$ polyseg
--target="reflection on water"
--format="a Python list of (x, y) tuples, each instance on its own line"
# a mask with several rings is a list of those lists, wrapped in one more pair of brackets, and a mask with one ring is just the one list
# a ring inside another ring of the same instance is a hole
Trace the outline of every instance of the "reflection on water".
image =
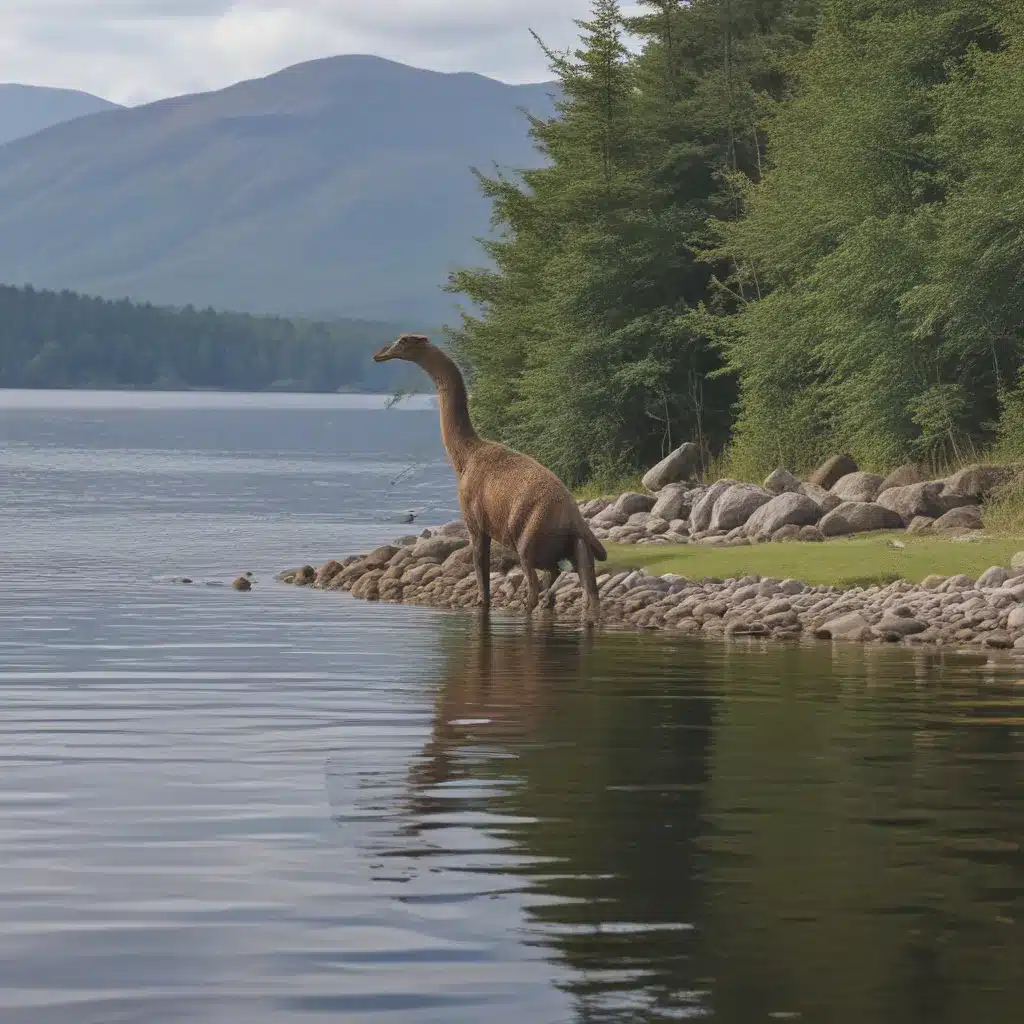
[(437, 897), (436, 864), (468, 873), (464, 895), (517, 891), (523, 906), (522, 937), (565, 971), (559, 982), (580, 1021), (665, 1021), (700, 1015), (732, 1023), (789, 1016), (832, 1021), (1014, 1021), (1024, 996), (1021, 920), (1024, 886), (1023, 697), (1015, 670), (979, 672), (979, 660), (852, 649), (730, 650), (643, 637), (523, 630), (512, 622), (479, 620), (478, 629), (448, 628), (448, 660), (436, 687), (432, 737), (381, 811), (392, 832), (362, 846), (383, 879), (401, 877), (407, 901)]
[[(728, 646), (534, 623), (364, 602), (272, 584), (278, 569), (376, 545), (396, 532), (387, 517), (417, 500), (451, 512), (453, 485), (436, 443), (436, 413), (358, 408), (338, 399), (239, 401), (63, 398), (60, 394), (0, 414), (0, 1024), (260, 1024), (320, 1020), (422, 1024), (652, 1022), (698, 1017), (736, 1024), (762, 1020), (983, 1024), (1016, 1021), (1024, 1001), (1024, 680), (1018, 667), (973, 656), (841, 647)], [(178, 573), (223, 584), (243, 568), (256, 572), (254, 592), (169, 583)], [(396, 492), (388, 484), (415, 452), (421, 462)]]

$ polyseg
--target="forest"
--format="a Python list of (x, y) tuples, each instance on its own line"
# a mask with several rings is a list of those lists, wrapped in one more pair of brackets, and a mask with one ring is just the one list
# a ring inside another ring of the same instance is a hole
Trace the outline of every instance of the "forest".
[(395, 337), (393, 325), (358, 321), (313, 322), (184, 308), (180, 310), (82, 296), (74, 293), (0, 286), (0, 387), (14, 388), (211, 389), (250, 391), (277, 390), (319, 392), (343, 390), (381, 391), (403, 385), (412, 375), (403, 363), (398, 370), (374, 365), (368, 356), (373, 349)]
[(531, 134), (548, 165), (519, 173), (475, 172), (493, 210), (494, 238), (481, 241), (492, 266), (458, 270), (447, 282), (462, 304), (461, 321), (448, 332), (471, 378), (474, 414), (485, 431), (537, 456), (574, 484), (626, 475), (655, 461), (670, 447), (692, 439), (733, 476), (754, 479), (781, 465), (799, 471), (838, 451), (847, 451), (866, 469), (883, 470), (908, 461), (938, 467), (992, 453), (1024, 453), (1024, 2), (1004, 0), (640, 0), (628, 18), (615, 0), (595, 0), (574, 53), (546, 52), (565, 93), (555, 118), (530, 122)]

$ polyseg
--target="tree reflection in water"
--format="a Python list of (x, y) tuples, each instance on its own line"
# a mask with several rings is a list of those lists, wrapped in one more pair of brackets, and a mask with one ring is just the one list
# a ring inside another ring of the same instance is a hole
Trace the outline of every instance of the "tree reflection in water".
[[(525, 627), (515, 620), (444, 618), (444, 668), (434, 686), (431, 734), (390, 804), (391, 838), (375, 848), (382, 865), (391, 857), (411, 858), (456, 878), (446, 889), (473, 899), (514, 897), (516, 939), (550, 961), (554, 981), (572, 998), (577, 1021), (654, 1022), (704, 1015), (734, 1024), (794, 1015), (833, 1022), (1010, 1022), (1022, 1004), (1023, 748), (1019, 688), (1013, 673), (983, 667), (981, 661), (871, 649), (703, 645), (658, 637)], [(481, 902), (478, 914), (508, 924), (495, 902)]]

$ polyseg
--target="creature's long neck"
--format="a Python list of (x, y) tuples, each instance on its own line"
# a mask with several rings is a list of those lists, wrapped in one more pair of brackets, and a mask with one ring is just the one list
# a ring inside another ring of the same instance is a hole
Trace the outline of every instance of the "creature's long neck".
[(441, 350), (432, 348), (425, 353), (420, 361), (421, 366), (434, 382), (439, 399), (442, 439), (452, 465), (457, 475), (463, 473), (470, 452), (481, 442), (473, 427), (469, 416), (467, 393), (462, 375), (455, 363)]

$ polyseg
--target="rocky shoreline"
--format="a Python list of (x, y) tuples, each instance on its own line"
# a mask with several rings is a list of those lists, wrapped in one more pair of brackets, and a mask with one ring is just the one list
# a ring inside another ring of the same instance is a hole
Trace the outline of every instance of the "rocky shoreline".
[(769, 541), (820, 542), (830, 538), (884, 530), (905, 530), (912, 534), (971, 535), (983, 531), (982, 505), (994, 492), (1023, 471), (1024, 467), (1013, 465), (973, 465), (941, 479), (927, 480), (916, 466), (904, 465), (886, 476), (860, 471), (850, 456), (834, 456), (803, 481), (784, 469), (775, 470), (761, 485), (726, 479), (705, 486), (692, 479), (698, 468), (699, 449), (690, 443), (677, 449), (642, 478), (647, 493), (630, 491), (614, 499), (599, 498), (582, 504), (580, 509), (598, 538), (624, 544), (691, 544), (739, 546)]
[[(672, 573), (657, 577), (642, 570), (605, 573), (597, 577), (602, 601), (602, 624), (714, 637), (813, 638), (825, 640), (1024, 651), (1024, 551), (1008, 567), (992, 567), (976, 581), (966, 576), (930, 577), (919, 584), (900, 580), (887, 586), (845, 589), (749, 575), (739, 579), (690, 580)], [(360, 599), (448, 608), (476, 608), (478, 597), (469, 542), (461, 523), (452, 523), (418, 537), (406, 537), (366, 554), (283, 573), (277, 579), (296, 586), (345, 591)], [(491, 576), (492, 608), (522, 611), (526, 594), (525, 580), (511, 553), (497, 550)], [(584, 591), (576, 573), (562, 574), (549, 597), (553, 616), (579, 622)]]
[[(598, 537), (620, 543), (731, 546), (787, 541), (822, 542), (829, 538), (896, 529), (968, 539), (982, 533), (982, 504), (995, 489), (1022, 471), (1019, 466), (972, 466), (941, 480), (923, 480), (917, 468), (905, 465), (887, 477), (860, 471), (849, 455), (831, 458), (805, 481), (778, 469), (761, 486), (727, 479), (703, 486), (694, 480), (699, 452), (694, 445), (683, 445), (644, 475), (645, 490), (581, 503), (581, 511)], [(643, 569), (598, 575), (602, 624), (714, 637), (807, 638), (873, 643), (1024, 651), (1024, 551), (1008, 567), (992, 566), (980, 578), (931, 576), (919, 584), (901, 580), (885, 586), (843, 588), (749, 575), (738, 579), (691, 580), (675, 574), (651, 575)], [(360, 599), (448, 608), (474, 608), (479, 602), (468, 531), (460, 520), (318, 568), (308, 565), (280, 575), (279, 581), (298, 586), (345, 591)], [(528, 590), (514, 554), (494, 544), (491, 561), (491, 607), (522, 612)], [(584, 593), (577, 573), (564, 573), (540, 603), (557, 617), (580, 622)]]

